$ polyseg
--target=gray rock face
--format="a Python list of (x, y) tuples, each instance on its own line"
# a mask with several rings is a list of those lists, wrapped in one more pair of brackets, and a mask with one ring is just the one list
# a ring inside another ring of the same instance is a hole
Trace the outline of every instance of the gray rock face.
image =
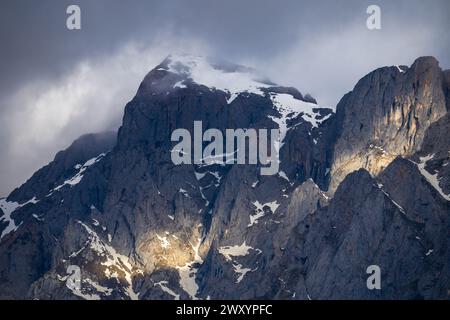
[(448, 112), (450, 109), (450, 70), (446, 70), (442, 73), (444, 74), (444, 79), (443, 86), (446, 98), (447, 110)]
[(434, 122), (446, 114), (447, 110), (446, 103), (445, 80), (446, 76), (439, 67), (438, 62), (433, 57), (424, 57), (416, 60), (410, 68), (388, 67), (378, 69), (361, 79), (355, 87), (353, 91), (344, 96), (337, 107), (338, 138), (334, 148), (333, 162), (331, 172), (332, 177), (329, 189), (332, 193), (347, 174), (360, 168), (364, 168), (373, 174), (377, 174), (399, 155), (408, 156), (419, 150), (427, 128)]
[[(244, 199), (240, 196), (247, 190), (243, 187), (235, 197), (238, 201), (231, 210), (231, 216), (226, 220), (218, 221), (229, 209), (225, 208), (217, 213), (213, 219), (213, 228), (209, 235), (211, 246), (205, 262), (199, 270), (201, 282), (200, 282), (204, 297), (240, 299), (238, 298), (290, 298), (293, 294), (283, 279), (283, 262), (286, 252), (286, 247), (291, 237), (295, 226), (319, 209), (327, 204), (327, 198), (311, 179), (291, 191), (289, 196), (276, 201), (270, 202), (274, 197), (273, 192), (266, 195), (265, 201), (251, 202), (253, 206), (245, 210), (241, 209), (253, 198), (261, 199), (263, 195), (247, 194)], [(264, 212), (264, 216), (260, 218), (256, 224), (248, 224), (248, 215), (242, 212), (255, 212)], [(259, 193), (266, 188), (260, 186)]]
[(101, 154), (110, 151), (114, 146), (116, 142), (116, 132), (104, 132), (96, 134), (87, 134), (74, 141), (70, 147), (63, 151), (57, 153), (54, 159), (51, 163), (37, 171), (29, 180), (20, 187), (14, 190), (8, 197), (8, 201), (15, 201), (21, 203), (28, 201), (34, 197), (39, 198), (45, 197), (51, 190), (59, 185), (79, 171), (75, 167), (83, 164), (87, 161)]
[(450, 114), (448, 114), (431, 125), (425, 136), (420, 152), (411, 159), (418, 164), (418, 166), (426, 176), (426, 179), (432, 181), (444, 195), (450, 194), (450, 168), (448, 165), (450, 161), (450, 138), (449, 134), (450, 126)]
[[(384, 173), (382, 181), (386, 180), (386, 185), (381, 185), (362, 169), (349, 175), (339, 187), (329, 206), (319, 210), (298, 225), (288, 247), (285, 265), (290, 267), (283, 273), (289, 276), (284, 282), (293, 284), (290, 289), (303, 298), (320, 299), (338, 299), (342, 298), (359, 299), (393, 299), (446, 298), (449, 285), (448, 253), (448, 204), (435, 197), (426, 186), (420, 184), (420, 175), (410, 162), (400, 159), (393, 162)], [(366, 270), (369, 265), (377, 265), (381, 268), (382, 290), (368, 290), (366, 283), (367, 276)], [(405, 184), (410, 182), (416, 183), (405, 193)], [(424, 210), (424, 205), (430, 206)]]
[[(0, 200), (0, 298), (79, 299), (214, 299), (446, 298), (449, 287), (448, 214), (449, 174), (447, 167), (449, 153), (446, 76), (433, 58), (420, 58), (410, 69), (382, 68), (365, 77), (339, 104), (336, 115), (329, 109), (319, 107), (312, 97), (302, 95), (298, 90), (259, 80), (245, 67), (184, 56), (168, 58), (146, 76), (133, 99), (126, 106), (122, 125), (117, 135), (105, 134), (82, 137), (8, 197)], [(184, 127), (193, 135), (193, 121), (202, 121), (203, 129), (283, 128), (279, 175), (260, 176), (260, 165), (214, 164), (192, 164), (174, 165), (171, 159), (173, 130)], [(379, 265), (382, 271), (382, 290), (368, 291), (366, 268), (372, 264)], [(81, 288), (68, 287), (70, 266), (78, 266), (81, 273)], [(324, 192), (330, 186), (331, 191), (338, 186), (333, 198)], [(367, 168), (375, 177), (360, 168)]]
[[(105, 192), (105, 176), (108, 172), (107, 161), (99, 161), (90, 165), (85, 165), (89, 160), (111, 150), (115, 143), (115, 133), (106, 133), (86, 135), (77, 140), (67, 149), (58, 153), (52, 162), (40, 170), (21, 187), (13, 191), (7, 199), (0, 199), (0, 208), (4, 218), (6, 213), (10, 212), (10, 221), (4, 220), (0, 221), (0, 229), (2, 233), (0, 247), (0, 280), (1, 286), (0, 297), (7, 298), (25, 298), (32, 283), (39, 280), (52, 268), (58, 265), (64, 256), (64, 243), (68, 234), (68, 225), (75, 219), (84, 219), (88, 216), (89, 208), (88, 204), (94, 204), (100, 209)], [(69, 234), (75, 246), (81, 245), (80, 234)], [(12, 222), (17, 226), (17, 231), (6, 233)], [(64, 184), (64, 180), (75, 184), (79, 179), (79, 183), (74, 190), (70, 183)]]

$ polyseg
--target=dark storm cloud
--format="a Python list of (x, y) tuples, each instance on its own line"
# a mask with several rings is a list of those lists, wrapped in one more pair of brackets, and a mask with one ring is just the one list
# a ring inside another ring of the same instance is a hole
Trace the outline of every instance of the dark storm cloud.
[[(84, 132), (109, 129), (119, 124), (124, 104), (132, 97), (143, 75), (161, 59), (172, 51), (194, 51), (254, 66), (278, 82), (298, 87), (302, 92), (310, 92), (323, 104), (334, 106), (342, 95), (351, 89), (357, 80), (372, 69), (382, 65), (409, 64), (419, 55), (434, 55), (439, 59), (442, 67), (450, 68), (450, 53), (449, 26), (450, 0), (421, 1), (417, 0), (367, 1), (356, 0), (338, 1), (272, 1), (250, 0), (230, 1), (182, 0), (178, 1), (60, 0), (11, 0), (0, 2), (0, 146), (3, 161), (0, 170), (0, 195), (8, 192), (51, 158), (56, 151)], [(65, 28), (66, 9), (69, 4), (78, 4), (82, 11), (82, 31), (70, 31)], [(382, 11), (382, 30), (370, 31), (365, 27), (367, 5), (374, 3), (380, 6)]]

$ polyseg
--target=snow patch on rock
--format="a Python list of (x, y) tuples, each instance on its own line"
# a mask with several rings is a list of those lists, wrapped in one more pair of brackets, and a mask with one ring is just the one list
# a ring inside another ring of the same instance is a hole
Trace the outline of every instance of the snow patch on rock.
[(203, 260), (199, 254), (199, 250), (202, 240), (200, 237), (196, 246), (191, 244), (192, 248), (194, 251), (194, 258), (192, 261), (188, 262), (182, 267), (177, 267), (179, 273), (180, 279), (179, 283), (182, 289), (189, 295), (191, 299), (196, 300), (199, 287), (196, 281), (196, 276), (198, 269), (198, 264), (203, 263)]
[(174, 297), (174, 300), (180, 300), (180, 295), (175, 293), (174, 291), (167, 287), (168, 282), (166, 281), (161, 281), (156, 283), (155, 282), (154, 286), (159, 286), (163, 292), (165, 292)]
[[(89, 236), (88, 245), (91, 249), (105, 259), (100, 264), (106, 268), (104, 272), (107, 278), (111, 278), (113, 277), (119, 279), (117, 272), (118, 269), (124, 276), (125, 281), (129, 284), (124, 288), (126, 295), (133, 300), (138, 300), (139, 294), (134, 291), (133, 288), (132, 277), (136, 272), (130, 262), (128, 257), (120, 254), (113, 247), (102, 240), (95, 231), (81, 221), (77, 221), (85, 230)], [(80, 250), (80, 252), (88, 247), (86, 246)]]
[(0, 236), (0, 240), (9, 233), (14, 232), (19, 228), (22, 223), (21, 221), (18, 225), (12, 217), (12, 213), (18, 209), (26, 205), (31, 204), (36, 204), (40, 201), (35, 197), (21, 204), (14, 202), (10, 202), (3, 198), (0, 199), (0, 208), (3, 214), (0, 218), (0, 224), (8, 223), (6, 227), (2, 232)]
[(275, 212), (280, 204), (275, 200), (276, 201), (269, 202), (262, 204), (258, 201), (252, 202), (252, 203), (255, 208), (254, 214), (249, 215), (250, 221), (250, 222), (247, 227), (250, 227), (258, 223), (258, 220), (265, 215), (264, 208), (265, 207), (267, 206), (274, 215)]
[(100, 161), (105, 155), (105, 153), (103, 153), (98, 156), (88, 160), (82, 165), (78, 165), (74, 168), (78, 168), (78, 172), (73, 176), (65, 181), (61, 184), (56, 187), (51, 191), (49, 195), (67, 185), (71, 186), (71, 187), (80, 183), (84, 175), (84, 173), (87, 169), (87, 168)]
[(220, 247), (218, 250), (220, 254), (224, 256), (226, 261), (231, 262), (233, 266), (235, 272), (238, 276), (235, 283), (240, 283), (244, 277), (248, 272), (252, 271), (252, 269), (244, 267), (243, 265), (233, 259), (233, 257), (242, 257), (248, 255), (250, 252), (250, 250), (256, 250), (260, 252), (260, 249), (255, 249), (250, 246), (246, 245), (245, 240), (242, 245), (228, 246)]
[(325, 117), (320, 119), (321, 115), (319, 111), (314, 109), (320, 108), (317, 104), (294, 98), (291, 94), (281, 93), (271, 93), (271, 99), (275, 108), (278, 112), (280, 116), (267, 116), (279, 125), (280, 136), (275, 146), (276, 150), (279, 152), (284, 143), (285, 138), (287, 133), (291, 128), (288, 123), (291, 120), (297, 118), (300, 114), (303, 119), (311, 124), (313, 128), (317, 128), (319, 124), (323, 122), (331, 116), (331, 113)]
[(445, 200), (450, 201), (450, 194), (446, 194), (442, 189), (439, 184), (440, 182), (438, 177), (438, 173), (432, 174), (431, 174), (425, 169), (427, 162), (433, 159), (434, 158), (434, 154), (423, 157), (420, 157), (420, 163), (416, 163), (417, 167), (420, 172), (431, 185)]

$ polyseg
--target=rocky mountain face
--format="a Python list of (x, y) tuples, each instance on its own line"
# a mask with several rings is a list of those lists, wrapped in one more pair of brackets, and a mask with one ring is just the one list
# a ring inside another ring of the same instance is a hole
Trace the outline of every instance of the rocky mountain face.
[(334, 147), (333, 165), (331, 169), (331, 177), (330, 191), (334, 191), (347, 174), (360, 168), (364, 168), (373, 174), (378, 174), (399, 155), (407, 157), (418, 151), (427, 129), (431, 124), (446, 114), (447, 110), (446, 101), (446, 92), (448, 85), (445, 81), (445, 76), (439, 67), (437, 60), (430, 57), (416, 59), (413, 65), (409, 68), (403, 66), (399, 67), (381, 68), (367, 75), (358, 82), (353, 91), (345, 95), (337, 107), (338, 137)]
[[(57, 154), (54, 160), (0, 202), (0, 297), (35, 299), (355, 299), (381, 298), (414, 299), (449, 298), (450, 285), (450, 257), (449, 230), (450, 182), (448, 164), (450, 160), (449, 117), (450, 72), (442, 71), (434, 57), (419, 58), (411, 67), (387, 67), (376, 70), (359, 81), (354, 90), (343, 97), (335, 110), (318, 106), (315, 100), (293, 88), (282, 87), (258, 77), (252, 69), (192, 56), (170, 56), (145, 77), (133, 99), (126, 105), (122, 125), (118, 132), (83, 136), (67, 149)], [(199, 163), (175, 165), (171, 159), (175, 143), (170, 139), (174, 129), (185, 128), (195, 137), (194, 121), (201, 121), (202, 129), (279, 129), (279, 172), (274, 175), (260, 175), (261, 164), (240, 165), (230, 162)], [(366, 283), (368, 265), (377, 265), (381, 268), (382, 290), (368, 290)], [(80, 268), (81, 286), (67, 285), (74, 267)]]

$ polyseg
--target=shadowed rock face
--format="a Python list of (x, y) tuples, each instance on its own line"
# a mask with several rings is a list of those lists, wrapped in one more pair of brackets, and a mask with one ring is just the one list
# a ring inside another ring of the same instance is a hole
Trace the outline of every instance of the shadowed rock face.
[[(285, 273), (288, 277), (285, 282), (292, 284), (289, 290), (298, 292), (304, 298), (309, 297), (313, 299), (339, 299), (344, 297), (354, 299), (395, 299), (446, 298), (449, 281), (448, 262), (449, 253), (448, 248), (448, 203), (436, 197), (428, 187), (421, 184), (420, 174), (408, 161), (399, 159), (393, 162), (382, 175), (383, 185), (371, 177), (368, 172), (362, 169), (349, 175), (338, 188), (330, 204), (298, 224), (288, 247), (285, 264), (288, 268)], [(368, 290), (366, 286), (366, 268), (370, 265), (379, 265), (382, 272), (382, 290)], [(403, 191), (406, 183), (413, 183), (408, 194)], [(428, 206), (424, 211), (416, 211), (421, 207)], [(396, 188), (398, 183), (404, 188)]]
[(30, 179), (19, 188), (15, 189), (8, 197), (8, 201), (13, 201), (21, 203), (25, 202), (34, 197), (39, 198), (45, 197), (51, 190), (59, 185), (72, 176), (79, 170), (74, 167), (83, 164), (90, 159), (98, 156), (99, 154), (108, 152), (113, 148), (116, 142), (116, 132), (105, 132), (97, 134), (86, 134), (74, 141), (70, 147), (63, 151), (57, 153), (53, 161), (46, 166), (37, 171)]
[[(319, 107), (312, 97), (304, 97), (297, 89), (281, 87), (255, 76), (253, 70), (232, 64), (212, 63), (197, 56), (169, 57), (146, 76), (133, 99), (126, 105), (122, 126), (117, 135), (109, 133), (84, 136), (75, 142), (6, 199), (1, 199), (0, 242), (0, 298), (88, 299), (233, 299), (446, 298), (449, 285), (448, 219), (449, 163), (448, 117), (446, 110), (447, 78), (433, 58), (420, 58), (408, 69), (395, 67), (378, 69), (361, 80), (354, 89), (341, 100), (336, 115), (330, 109)], [(171, 160), (171, 132), (184, 127), (193, 135), (193, 121), (202, 121), (203, 129), (284, 128), (279, 175), (260, 176), (259, 165), (174, 165)], [(372, 264), (380, 265), (382, 272), (382, 290), (369, 291), (366, 285), (366, 267)], [(79, 266), (82, 276), (81, 289), (67, 288), (67, 267), (71, 265)], [(333, 198), (323, 192), (329, 187), (334, 193)]]
[(430, 158), (424, 165), (424, 167), (430, 175), (436, 175), (435, 180), (439, 181), (439, 185), (443, 193), (447, 195), (450, 194), (450, 169), (449, 165), (450, 159), (450, 138), (448, 133), (450, 132), (450, 115), (448, 112), (446, 115), (431, 125), (425, 136), (420, 152), (412, 158), (415, 163), (423, 163), (425, 159)]

